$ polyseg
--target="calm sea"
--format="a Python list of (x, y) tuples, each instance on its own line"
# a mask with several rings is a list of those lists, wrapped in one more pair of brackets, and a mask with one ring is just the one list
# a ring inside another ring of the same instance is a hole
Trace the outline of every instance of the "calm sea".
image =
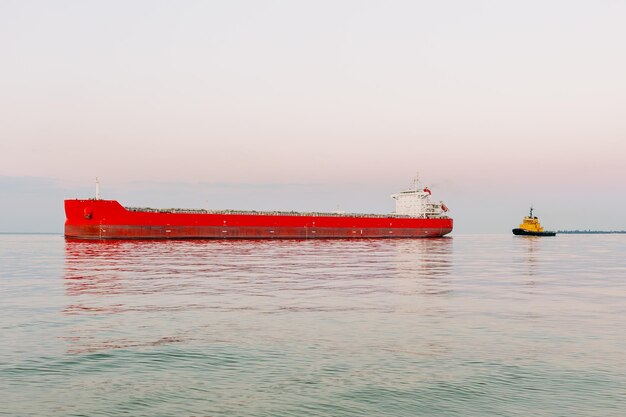
[(57, 235), (0, 235), (0, 416), (626, 416), (626, 235), (562, 235), (552, 238), (528, 238), (505, 235), (458, 236), (430, 240), (214, 241), (69, 242)]

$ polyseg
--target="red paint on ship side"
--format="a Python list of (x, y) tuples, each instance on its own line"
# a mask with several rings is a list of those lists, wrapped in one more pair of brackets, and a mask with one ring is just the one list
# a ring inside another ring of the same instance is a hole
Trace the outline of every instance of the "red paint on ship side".
[(162, 239), (213, 238), (355, 238), (438, 237), (451, 233), (453, 226), (453, 220), (449, 218), (420, 218), (388, 216), (348, 215), (275, 214), (265, 213), (253, 214), (231, 213), (190, 213), (176, 212), (128, 210), (114, 200), (65, 200), (66, 221), (65, 226), (65, 237), (70, 238), (95, 239), (145, 239), (158, 238)]

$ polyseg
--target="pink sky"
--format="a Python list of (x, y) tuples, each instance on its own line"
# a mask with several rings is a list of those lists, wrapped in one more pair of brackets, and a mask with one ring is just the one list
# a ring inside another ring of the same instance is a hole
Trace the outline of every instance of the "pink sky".
[[(185, 2), (160, 4), (153, 2), (51, 2), (14, 1), (0, 4), (0, 115), (0, 176), (50, 178), (66, 190), (89, 188), (97, 175), (116, 192), (131, 188), (138, 182), (192, 184), (203, 183), (254, 184), (324, 184), (339, 194), (322, 204), (331, 205), (352, 187), (374, 188), (386, 207), (389, 194), (406, 186), (416, 170), (446, 199), (456, 203), (456, 215), (471, 221), (476, 207), (498, 205), (503, 199), (521, 206), (515, 219), (525, 212), (528, 200), (543, 201), (557, 222), (563, 210), (586, 199), (603, 201), (596, 214), (611, 221), (602, 227), (626, 228), (619, 212), (624, 212), (626, 184), (626, 48), (626, 3), (622, 2), (397, 2)], [(567, 217), (571, 226), (588, 220), (584, 213)], [(5, 186), (4, 195), (16, 198), (20, 190)], [(259, 194), (251, 204), (272, 205)], [(491, 225), (479, 224), (467, 230), (482, 229)], [(362, 201), (364, 212), (373, 208)]]

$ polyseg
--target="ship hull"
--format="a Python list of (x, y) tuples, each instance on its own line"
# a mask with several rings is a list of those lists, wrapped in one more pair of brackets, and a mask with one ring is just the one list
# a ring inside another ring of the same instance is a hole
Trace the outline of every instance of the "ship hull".
[(65, 228), (65, 237), (81, 239), (278, 239), (304, 239), (337, 238), (353, 239), (366, 238), (424, 238), (444, 236), (452, 231), (454, 221), (449, 218), (435, 218), (431, 219), (388, 216), (322, 215), (310, 215), (301, 213), (285, 214), (198, 213), (128, 210), (113, 200), (65, 200), (66, 217)]
[(542, 232), (535, 232), (527, 231), (523, 229), (519, 228), (514, 228), (516, 229), (512, 229), (512, 231), (514, 235), (523, 236), (555, 236), (557, 232), (548, 232), (550, 231)]

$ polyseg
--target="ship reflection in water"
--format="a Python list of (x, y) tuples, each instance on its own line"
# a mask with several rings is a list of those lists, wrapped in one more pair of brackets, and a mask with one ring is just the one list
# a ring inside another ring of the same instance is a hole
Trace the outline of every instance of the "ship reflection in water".
[(340, 415), (488, 415), (536, 415), (623, 416), (626, 332), (622, 332), (626, 291), (624, 276), (624, 242), (621, 236), (565, 236), (554, 239), (522, 239), (509, 235), (462, 235), (438, 239), (212, 241), (63, 241), (57, 236), (0, 236), (3, 320), (0, 331), (0, 388), (5, 398), (2, 411), (7, 415), (207, 416)]
[(77, 353), (175, 343), (210, 343), (229, 340), (243, 344), (271, 334), (261, 329), (274, 329), (278, 338), (313, 327), (323, 328), (322, 316), (360, 317), (382, 313), (429, 314), (446, 310), (436, 301), (424, 303), (423, 297), (447, 295), (451, 292), (449, 280), (453, 238), (430, 239), (342, 241), (338, 240), (303, 241), (293, 240), (267, 241), (263, 240), (111, 241), (66, 240), (65, 292), (69, 302), (63, 314), (86, 318), (77, 320), (66, 338), (70, 352)]

